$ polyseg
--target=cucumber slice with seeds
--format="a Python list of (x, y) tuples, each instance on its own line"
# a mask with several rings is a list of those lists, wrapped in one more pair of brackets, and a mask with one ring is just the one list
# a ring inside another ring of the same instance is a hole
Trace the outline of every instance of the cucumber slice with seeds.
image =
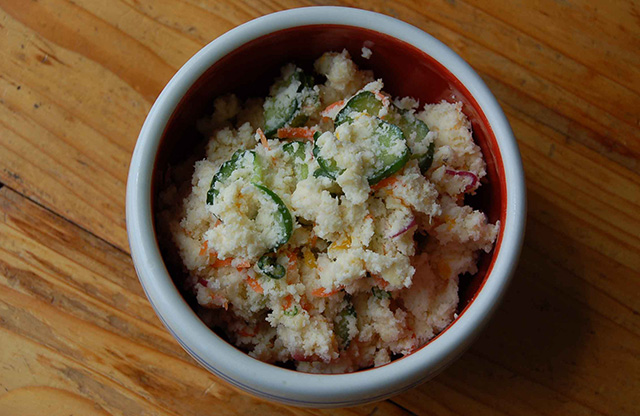
[[(241, 149), (235, 152), (229, 160), (223, 163), (217, 172), (212, 178), (209, 189), (207, 193), (206, 202), (209, 205), (213, 205), (216, 197), (219, 193), (218, 189), (232, 174), (236, 169), (240, 168), (243, 163), (252, 163), (253, 165), (251, 180), (255, 182), (261, 182), (263, 177), (262, 172), (262, 167), (260, 159), (255, 152)], [(247, 156), (252, 154), (252, 159), (250, 162)]]
[(270, 189), (263, 185), (256, 183), (252, 184), (275, 202), (277, 209), (274, 215), (276, 222), (280, 228), (280, 238), (276, 245), (271, 249), (274, 251), (289, 241), (293, 230), (293, 220), (290, 211), (278, 195)]
[[(397, 113), (392, 122), (400, 128), (407, 139), (411, 138), (416, 143), (426, 140), (429, 129), (427, 125), (423, 122), (407, 112), (404, 112), (394, 107)], [(433, 162), (433, 158), (435, 147), (435, 145), (432, 141), (427, 149), (426, 153), (420, 154), (413, 154), (411, 158), (414, 159), (418, 159), (420, 169), (423, 174), (427, 172)]]
[[(296, 69), (296, 71), (286, 80), (277, 85), (278, 94), (266, 98), (264, 105), (264, 117), (265, 123), (264, 127), (265, 137), (272, 138), (277, 134), (277, 130), (286, 126), (297, 127), (304, 125), (309, 117), (300, 111), (305, 98), (303, 92), (306, 89), (312, 89), (314, 81), (313, 76), (306, 74), (300, 69)], [(299, 85), (296, 91), (292, 91), (288, 88), (296, 81)]]
[(382, 107), (382, 102), (376, 98), (376, 97), (371, 91), (362, 91), (351, 98), (343, 108), (339, 111), (334, 120), (334, 124), (336, 128), (343, 123), (351, 120), (350, 115), (353, 112), (357, 112), (366, 113), (372, 116), (378, 116), (379, 112)]

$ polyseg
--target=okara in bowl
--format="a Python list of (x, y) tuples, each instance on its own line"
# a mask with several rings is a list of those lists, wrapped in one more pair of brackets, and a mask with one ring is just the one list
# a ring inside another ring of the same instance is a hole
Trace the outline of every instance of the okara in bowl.
[[(319, 407), (348, 406), (379, 400), (408, 389), (432, 377), (453, 361), (468, 347), (495, 309), (505, 291), (516, 264), (522, 243), (526, 205), (523, 175), (518, 148), (508, 123), (497, 102), (482, 80), (459, 56), (433, 37), (410, 25), (386, 16), (356, 9), (332, 7), (313, 7), (280, 12), (251, 21), (223, 35), (205, 47), (183, 66), (165, 88), (152, 108), (142, 129), (132, 159), (127, 189), (127, 226), (134, 265), (146, 294), (161, 320), (182, 346), (203, 366), (232, 385), (263, 398), (294, 405)], [(380, 367), (347, 374), (321, 375), (296, 372), (255, 360), (226, 342), (204, 324), (185, 301), (168, 271), (160, 251), (154, 227), (155, 200), (167, 168), (185, 159), (203, 138), (196, 129), (197, 120), (209, 114), (214, 97), (232, 92), (244, 97), (265, 95), (269, 84), (283, 64), (292, 62), (305, 67), (324, 52), (347, 49), (360, 67), (373, 70), (376, 77), (384, 79), (386, 91), (395, 96), (411, 96), (423, 103), (434, 103), (442, 100), (462, 102), (464, 112), (471, 121), (476, 143), (480, 145), (487, 163), (488, 181), (468, 203), (486, 213), (490, 222), (500, 221), (501, 227), (493, 252), (481, 255), (478, 274), (461, 280), (458, 318), (429, 343), (411, 354)], [(368, 61), (359, 55), (365, 45), (374, 52)]]

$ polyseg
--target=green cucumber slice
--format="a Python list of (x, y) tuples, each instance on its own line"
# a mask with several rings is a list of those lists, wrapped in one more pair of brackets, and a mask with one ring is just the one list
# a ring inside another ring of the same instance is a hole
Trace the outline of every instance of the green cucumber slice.
[[(375, 147), (376, 158), (382, 162), (382, 166), (367, 177), (369, 184), (373, 185), (401, 170), (411, 157), (411, 152), (406, 143), (404, 135), (399, 127), (380, 119), (379, 123), (374, 132), (374, 137), (380, 146)], [(404, 151), (399, 155), (392, 154), (389, 151), (397, 141), (401, 141), (404, 145)]]
[[(394, 119), (395, 124), (402, 130), (407, 140), (415, 134), (413, 141), (418, 142), (425, 141), (430, 130), (426, 124), (413, 116), (410, 116), (408, 112), (402, 112), (396, 108), (398, 112), (397, 116)], [(435, 143), (430, 143), (426, 153), (420, 154), (413, 154), (411, 158), (414, 159), (418, 159), (419, 166), (422, 173), (426, 173), (432, 164), (435, 148)]]
[(293, 220), (290, 212), (280, 197), (274, 192), (262, 184), (254, 183), (252, 184), (274, 201), (277, 205), (277, 209), (274, 215), (276, 219), (276, 223), (279, 225), (281, 238), (272, 249), (274, 251), (289, 241), (293, 230)]
[[(304, 89), (313, 89), (314, 77), (305, 73), (301, 69), (298, 69), (286, 80), (282, 82), (278, 86), (279, 93), (266, 99), (264, 105), (264, 133), (267, 138), (273, 138), (277, 133), (277, 129), (287, 126), (296, 127), (303, 126), (309, 117), (300, 111), (302, 102), (304, 98), (302, 93)], [(300, 83), (296, 92), (287, 94), (287, 89), (295, 80)]]
[(223, 163), (217, 172), (212, 178), (209, 189), (207, 193), (206, 202), (209, 205), (213, 205), (215, 198), (219, 194), (219, 190), (215, 188), (218, 183), (222, 184), (227, 179), (231, 176), (234, 171), (240, 167), (240, 163), (247, 161), (246, 155), (251, 154), (253, 166), (251, 180), (255, 182), (261, 182), (263, 177), (262, 172), (262, 166), (260, 158), (255, 152), (241, 149), (236, 151), (229, 160)]
[(277, 262), (277, 257), (271, 254), (265, 254), (258, 260), (257, 265), (261, 272), (267, 276), (273, 279), (282, 279), (286, 274), (286, 268)]
[(334, 120), (334, 124), (336, 128), (342, 123), (352, 120), (349, 116), (352, 112), (365, 112), (372, 116), (378, 116), (379, 112), (382, 107), (382, 103), (371, 91), (362, 91), (351, 98), (343, 108), (339, 111)]

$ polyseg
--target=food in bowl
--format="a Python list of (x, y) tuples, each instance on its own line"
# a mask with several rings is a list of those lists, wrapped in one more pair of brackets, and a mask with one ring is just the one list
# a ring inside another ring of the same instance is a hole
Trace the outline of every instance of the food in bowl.
[(370, 71), (358, 69), (346, 51), (325, 53), (314, 64), (315, 75), (290, 64), (284, 67), (266, 97), (242, 101), (233, 94), (217, 98), (213, 115), (199, 126), (209, 137), (205, 158), (178, 168), (189, 172), (190, 182), (175, 183), (162, 192), (159, 228), (171, 237), (188, 276), (185, 285), (196, 297), (202, 319), (213, 327), (220, 328), (232, 343), (260, 360), (273, 363), (287, 363), (304, 372), (341, 373), (386, 364), (395, 357), (410, 354), (442, 331), (454, 320), (458, 304), (458, 281), (463, 273), (475, 274), (480, 251), (491, 252), (500, 224), (489, 224), (485, 214), (465, 204), (465, 195), (474, 194), (487, 172), (480, 148), (473, 141), (470, 123), (462, 111), (462, 103), (442, 102), (422, 105), (410, 97), (392, 99)]

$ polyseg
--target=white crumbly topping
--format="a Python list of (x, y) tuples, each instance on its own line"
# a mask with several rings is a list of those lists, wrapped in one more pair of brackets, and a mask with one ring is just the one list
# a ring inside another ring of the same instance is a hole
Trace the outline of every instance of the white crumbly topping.
[[(458, 275), (476, 272), (479, 251), (491, 251), (500, 227), (489, 223), (484, 213), (463, 204), (464, 194), (474, 194), (487, 170), (479, 147), (473, 142), (471, 126), (459, 103), (420, 104), (410, 97), (392, 99), (384, 93), (382, 80), (375, 80), (370, 72), (359, 70), (346, 52), (325, 54), (314, 63), (315, 71), (327, 78), (325, 83), (305, 87), (293, 74), (298, 70), (293, 64), (285, 66), (270, 92), (281, 107), (297, 96), (301, 123), (320, 132), (315, 155), (313, 142), (303, 140), (286, 148), (278, 137), (264, 141), (257, 129), (264, 125), (264, 97), (241, 101), (232, 94), (215, 99), (213, 116), (198, 125), (210, 137), (204, 159), (176, 168), (176, 173), (190, 175), (190, 182), (171, 184), (160, 196), (164, 210), (157, 215), (161, 231), (170, 234), (189, 277), (187, 283), (204, 309), (199, 313), (208, 324), (223, 327), (230, 340), (256, 358), (270, 362), (294, 361), (298, 370), (329, 373), (346, 372), (388, 363), (394, 354), (409, 354), (444, 329), (454, 318), (458, 302)], [(361, 91), (371, 91), (383, 103), (377, 115), (355, 111), (335, 130), (332, 121), (351, 96)], [(280, 244), (285, 235), (279, 204), (256, 185), (260, 183), (275, 193), (292, 215), (291, 238), (274, 253), (273, 264), (261, 270), (257, 260)], [(424, 121), (430, 132), (422, 138), (412, 129), (400, 134), (392, 125), (399, 111), (409, 124)], [(371, 179), (408, 152), (414, 155), (400, 170), (381, 182)], [(208, 203), (212, 179), (239, 149), (243, 155), (214, 186), (214, 204)], [(335, 181), (323, 174), (318, 158), (335, 163)], [(427, 172), (422, 172), (419, 162), (434, 144), (433, 163)], [(267, 277), (262, 270), (286, 271), (280, 279)], [(429, 234), (428, 242), (417, 248), (416, 233)], [(368, 59), (372, 51), (364, 46), (362, 56)], [(277, 113), (284, 123), (287, 114)]]

